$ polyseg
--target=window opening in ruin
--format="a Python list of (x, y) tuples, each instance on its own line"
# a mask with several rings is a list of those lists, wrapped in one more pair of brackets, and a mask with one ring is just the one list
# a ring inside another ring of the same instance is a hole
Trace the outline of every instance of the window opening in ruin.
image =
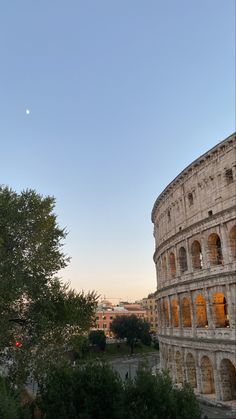
[(208, 216), (212, 216), (213, 215), (213, 211), (211, 210), (208, 211)]
[(208, 238), (208, 249), (210, 264), (213, 265), (220, 265), (223, 263), (223, 259), (221, 246), (221, 242), (220, 238), (216, 233), (212, 233)]
[(218, 292), (218, 293), (213, 294), (213, 302), (212, 306), (213, 310), (213, 316), (216, 329), (217, 328), (221, 328), (230, 327), (229, 316), (228, 311), (228, 307), (226, 299), (223, 293)]
[(203, 356), (202, 360), (201, 361), (201, 373), (202, 389), (202, 393), (205, 394), (214, 394), (215, 392), (214, 377), (212, 364), (207, 356)]
[(164, 325), (167, 327), (169, 327), (169, 320), (170, 322), (169, 313), (169, 309), (167, 300), (164, 299), (163, 303), (163, 307), (164, 321)]
[(193, 269), (202, 269), (203, 265), (203, 259), (202, 255), (201, 246), (199, 242), (200, 241), (195, 240), (192, 244), (191, 248), (192, 262)]
[(178, 308), (177, 302), (174, 298), (174, 300), (172, 300), (171, 305), (172, 319), (172, 323), (173, 327), (179, 327), (179, 323)]
[(230, 230), (229, 237), (230, 243), (231, 253), (234, 259), (235, 257), (236, 259), (236, 225)]
[(173, 252), (171, 252), (169, 256), (170, 271), (171, 275), (172, 278), (176, 276), (176, 267), (175, 256)]
[(236, 371), (235, 367), (231, 361), (227, 359), (223, 359), (221, 362), (220, 366), (221, 386), (222, 399), (223, 401), (232, 400), (236, 400)]
[(182, 321), (183, 327), (190, 327), (192, 326), (191, 317), (190, 303), (188, 298), (186, 297), (185, 296), (182, 300), (181, 309), (182, 307)]
[(183, 383), (183, 368), (182, 357), (179, 351), (177, 351), (175, 356), (176, 372), (176, 378), (178, 383)]
[(181, 247), (179, 250), (179, 260), (180, 272), (182, 273), (186, 271), (187, 271), (188, 267), (187, 262), (187, 256), (186, 251), (184, 247)]
[(190, 353), (188, 353), (186, 359), (187, 380), (192, 387), (192, 388), (196, 388), (197, 387), (196, 370), (196, 365), (195, 360), (192, 354)]
[(162, 278), (162, 266), (161, 261), (160, 259), (158, 263), (156, 263), (156, 271), (157, 275), (158, 287)]
[(227, 169), (225, 172), (225, 176), (227, 185), (231, 184), (233, 181), (233, 173), (232, 169)]
[(169, 209), (167, 213), (168, 217), (168, 222), (172, 221), (171, 220), (171, 214)]
[(165, 278), (167, 274), (167, 260), (165, 255), (162, 259), (162, 269), (164, 276)]
[(207, 327), (208, 325), (206, 307), (206, 302), (203, 296), (202, 295), (198, 295), (195, 300), (196, 316), (196, 327)]
[(193, 204), (193, 194), (192, 193), (188, 193), (188, 198), (189, 206), (192, 206)]

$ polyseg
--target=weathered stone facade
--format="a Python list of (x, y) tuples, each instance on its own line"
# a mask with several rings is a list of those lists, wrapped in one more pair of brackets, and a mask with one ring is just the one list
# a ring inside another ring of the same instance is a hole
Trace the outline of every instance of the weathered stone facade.
[(181, 383), (186, 380), (201, 394), (214, 394), (217, 400), (236, 400), (236, 231), (236, 138), (233, 134), (196, 160), (180, 173), (165, 189), (156, 200), (152, 213), (152, 221), (154, 225), (155, 248), (154, 259), (157, 275), (158, 331), (160, 344), (161, 366), (169, 369), (175, 382)]

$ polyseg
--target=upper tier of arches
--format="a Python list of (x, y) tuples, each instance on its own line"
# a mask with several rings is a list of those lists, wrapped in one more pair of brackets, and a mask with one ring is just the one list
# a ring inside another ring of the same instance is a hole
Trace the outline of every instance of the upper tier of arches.
[[(224, 265), (226, 255), (232, 261), (236, 260), (236, 225), (232, 225), (225, 237), (226, 242), (224, 247), (222, 244), (222, 239), (220, 233), (214, 231), (205, 236), (205, 240), (192, 238), (191, 242), (182, 244), (179, 246), (171, 247), (160, 255), (156, 263), (158, 280), (173, 279), (178, 276), (181, 276), (190, 271), (197, 271), (201, 270), (205, 267), (211, 267)], [(227, 255), (223, 254), (227, 251)]]

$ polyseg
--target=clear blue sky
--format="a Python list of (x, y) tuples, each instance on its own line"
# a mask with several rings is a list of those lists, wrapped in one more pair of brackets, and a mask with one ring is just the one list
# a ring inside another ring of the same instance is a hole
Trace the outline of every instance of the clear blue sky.
[(152, 258), (154, 246), (150, 216), (155, 199), (165, 186), (189, 163), (235, 130), (235, 25), (234, 0), (36, 0), (8, 0), (0, 3), (0, 73), (1, 77), (0, 100), (0, 132), (1, 144), (0, 183), (9, 185), (17, 191), (32, 187), (42, 194), (54, 195), (57, 201), (56, 210), (60, 226), (66, 226), (69, 232), (64, 250), (73, 257), (70, 266), (61, 273), (63, 279), (70, 280), (73, 287), (87, 291), (94, 289), (106, 297), (135, 299), (143, 297), (156, 288), (155, 270)]

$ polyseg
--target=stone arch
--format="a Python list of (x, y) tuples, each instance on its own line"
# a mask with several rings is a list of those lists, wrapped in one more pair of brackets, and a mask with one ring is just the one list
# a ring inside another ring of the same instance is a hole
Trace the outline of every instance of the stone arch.
[(223, 328), (224, 327), (230, 327), (227, 303), (225, 296), (223, 292), (217, 292), (213, 294), (212, 299), (213, 319), (214, 319), (215, 327)]
[(191, 327), (192, 323), (191, 318), (191, 314), (189, 298), (185, 297), (184, 296), (181, 303), (182, 315), (182, 321), (183, 327)]
[(204, 297), (200, 294), (196, 297), (195, 301), (196, 317), (196, 327), (204, 327), (208, 325), (206, 307), (206, 302)]
[(197, 386), (196, 369), (196, 365), (194, 357), (193, 357), (192, 353), (188, 353), (186, 359), (186, 360), (187, 380), (193, 388), (196, 388)]
[(160, 316), (160, 321), (161, 327), (164, 327), (165, 323), (164, 310), (164, 300), (162, 299), (160, 303), (160, 313), (159, 318)]
[(183, 383), (183, 365), (181, 353), (178, 350), (175, 355), (175, 359), (176, 375), (176, 381), (179, 383)]
[(181, 248), (180, 246), (179, 253), (179, 260), (180, 272), (183, 273), (186, 271), (187, 271), (188, 267), (187, 260), (187, 256), (186, 249), (182, 246)]
[(235, 400), (236, 398), (236, 369), (232, 362), (228, 359), (223, 359), (221, 362), (220, 366), (221, 386), (221, 390), (222, 400), (224, 401), (231, 400)]
[(200, 242), (196, 240), (195, 239), (191, 246), (191, 250), (192, 262), (193, 269), (202, 269), (203, 263), (202, 253), (201, 248)]
[(212, 364), (210, 360), (207, 356), (203, 356), (201, 360), (201, 373), (202, 389), (202, 393), (205, 394), (211, 394), (215, 393), (215, 390), (214, 377)]
[(169, 312), (169, 308), (167, 299), (164, 299), (163, 304), (164, 318), (165, 326), (168, 327), (169, 327), (170, 323), (169, 325), (170, 321)]
[(169, 260), (170, 272), (172, 278), (176, 276), (176, 265), (175, 256), (173, 252), (171, 252), (169, 256)]
[(234, 259), (235, 257), (236, 259), (236, 225), (234, 225), (231, 229), (229, 235), (230, 247), (231, 253)]
[(208, 245), (208, 250), (209, 260), (211, 265), (221, 265), (223, 262), (222, 250), (221, 245), (221, 241), (219, 235), (215, 233), (213, 233), (209, 235), (207, 243)]
[(171, 305), (172, 319), (172, 326), (175, 327), (179, 327), (179, 323), (178, 306), (177, 302), (175, 299), (171, 301)]
[(162, 270), (164, 278), (166, 278), (167, 274), (167, 260), (166, 256), (163, 256), (162, 261)]
[(162, 270), (161, 261), (160, 258), (156, 264), (157, 280), (159, 284), (162, 279)]

